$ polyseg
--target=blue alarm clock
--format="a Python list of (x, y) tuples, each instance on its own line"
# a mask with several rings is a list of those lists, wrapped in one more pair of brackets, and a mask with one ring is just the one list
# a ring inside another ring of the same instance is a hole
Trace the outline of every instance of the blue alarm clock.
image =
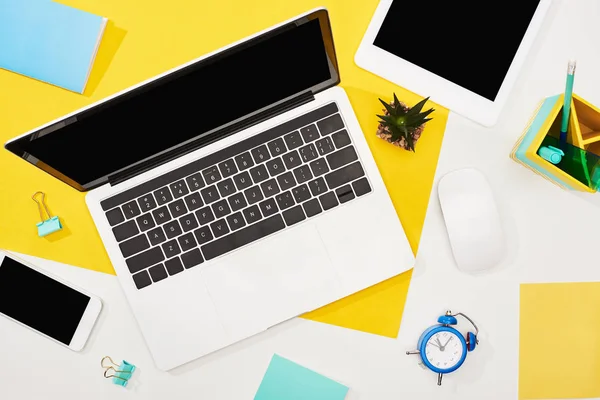
[[(462, 366), (468, 353), (474, 350), (478, 344), (478, 329), (474, 322), (467, 316), (462, 313), (453, 314), (448, 310), (445, 315), (438, 317), (438, 325), (432, 326), (425, 330), (419, 338), (416, 351), (407, 351), (407, 355), (419, 354), (421, 358), (422, 363), (425, 367), (438, 374), (438, 385), (441, 385), (443, 375), (453, 372)], [(465, 337), (456, 329), (453, 326), (458, 324), (457, 316), (462, 316), (472, 324), (475, 329), (475, 333), (469, 331)]]

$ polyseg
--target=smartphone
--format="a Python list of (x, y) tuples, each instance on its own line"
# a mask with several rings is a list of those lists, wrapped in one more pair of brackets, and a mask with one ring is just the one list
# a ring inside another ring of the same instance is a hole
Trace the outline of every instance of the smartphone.
[(0, 314), (21, 325), (27, 327), (56, 342), (75, 351), (82, 350), (102, 309), (102, 303), (100, 299), (70, 284), (39, 270), (33, 265), (6, 252), (0, 251)]

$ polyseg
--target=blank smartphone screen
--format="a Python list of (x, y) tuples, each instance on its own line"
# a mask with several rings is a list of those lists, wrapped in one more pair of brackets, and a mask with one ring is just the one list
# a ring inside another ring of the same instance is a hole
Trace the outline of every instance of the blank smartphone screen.
[(494, 102), (524, 36), (541, 0), (522, 0), (517, 2), (489, 1), (474, 2), (464, 1), (445, 1), (425, 2), (402, 0), (394, 0), (374, 41), (374, 45), (407, 61)]
[(89, 297), (26, 266), (10, 258), (5, 256), (0, 265), (0, 313), (1, 313), (69, 346), (90, 299)]

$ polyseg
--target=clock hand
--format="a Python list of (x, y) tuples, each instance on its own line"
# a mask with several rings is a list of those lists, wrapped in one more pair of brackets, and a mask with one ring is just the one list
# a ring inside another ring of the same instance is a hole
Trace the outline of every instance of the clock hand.
[(428, 343), (438, 348), (438, 349), (441, 347), (436, 344), (432, 342), (430, 342)]
[(452, 341), (452, 337), (450, 337), (447, 342), (442, 346), (445, 348), (447, 346), (450, 341), (451, 339)]
[(439, 349), (442, 351), (444, 351), (444, 347), (441, 343), (439, 339), (440, 338), (436, 338), (436, 340), (439, 346)]

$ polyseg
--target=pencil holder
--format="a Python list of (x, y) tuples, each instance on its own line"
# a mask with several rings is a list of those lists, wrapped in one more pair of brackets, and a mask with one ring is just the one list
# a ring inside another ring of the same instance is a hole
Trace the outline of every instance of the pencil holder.
[(598, 190), (600, 182), (600, 109), (573, 93), (570, 110), (567, 134), (567, 143), (560, 143), (559, 137), (561, 125), (564, 94), (546, 98), (540, 105), (527, 126), (523, 135), (515, 145), (511, 154), (512, 159), (545, 178), (566, 189), (592, 193)]

